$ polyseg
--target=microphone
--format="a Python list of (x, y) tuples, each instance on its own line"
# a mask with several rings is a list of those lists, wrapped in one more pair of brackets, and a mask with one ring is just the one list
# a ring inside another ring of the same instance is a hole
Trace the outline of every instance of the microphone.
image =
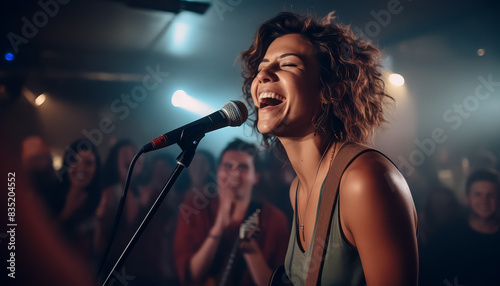
[(186, 134), (189, 134), (189, 130), (196, 128), (198, 128), (206, 133), (228, 126), (240, 126), (248, 119), (248, 111), (245, 105), (240, 101), (229, 101), (219, 110), (211, 114), (160, 136), (143, 146), (141, 149), (144, 153), (163, 148), (180, 142)]

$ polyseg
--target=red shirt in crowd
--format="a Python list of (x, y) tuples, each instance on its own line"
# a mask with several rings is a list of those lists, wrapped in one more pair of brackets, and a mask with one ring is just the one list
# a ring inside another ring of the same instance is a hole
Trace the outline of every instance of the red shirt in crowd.
[[(194, 255), (202, 245), (215, 221), (219, 202), (217, 198), (212, 199), (200, 198), (190, 193), (179, 207), (180, 212), (178, 217), (177, 230), (175, 236), (175, 256), (177, 269), (182, 284), (189, 284), (189, 262)], [(285, 215), (278, 208), (265, 201), (260, 207), (260, 232), (256, 239), (264, 258), (272, 271), (283, 264), (287, 249), (290, 229)], [(209, 270), (208, 276), (215, 279), (224, 271), (226, 262), (238, 234), (238, 228), (226, 230), (219, 245), (218, 250)], [(243, 256), (239, 254), (232, 268), (230, 279), (226, 285), (255, 285), (244, 262)], [(252, 207), (259, 204), (251, 202), (249, 208), (252, 212)]]

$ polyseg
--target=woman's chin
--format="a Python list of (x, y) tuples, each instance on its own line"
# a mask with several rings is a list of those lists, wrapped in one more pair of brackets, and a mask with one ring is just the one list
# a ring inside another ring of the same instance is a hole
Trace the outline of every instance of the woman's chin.
[(262, 134), (272, 136), (277, 136), (276, 131), (277, 130), (276, 126), (267, 124), (260, 124), (260, 122), (257, 126), (258, 131)]

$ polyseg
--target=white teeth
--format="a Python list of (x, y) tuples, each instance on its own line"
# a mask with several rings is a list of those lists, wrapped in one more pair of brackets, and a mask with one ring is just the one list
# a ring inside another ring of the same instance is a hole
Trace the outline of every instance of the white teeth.
[(282, 101), (286, 100), (284, 99), (286, 98), (282, 96), (273, 92), (262, 92), (259, 96), (259, 100), (263, 99), (264, 98), (271, 98), (276, 99)]

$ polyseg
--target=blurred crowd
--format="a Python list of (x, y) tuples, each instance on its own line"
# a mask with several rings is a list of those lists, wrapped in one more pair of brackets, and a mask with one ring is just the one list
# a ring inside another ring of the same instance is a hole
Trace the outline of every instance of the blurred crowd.
[[(230, 233), (239, 233), (239, 227), (234, 227), (231, 221), (223, 222), (224, 199), (219, 198), (221, 181), (225, 179), (221, 172), (241, 174), (254, 168), (258, 179), (240, 183), (251, 189), (251, 200), (243, 209), (239, 223), (258, 207), (263, 217), (269, 216), (261, 225), (261, 233), (255, 244), (239, 245), (245, 254), (236, 276), (243, 277), (236, 284), (262, 284), (256, 273), (269, 271), (255, 266), (254, 261), (264, 258), (270, 269), (283, 263), (293, 216), (289, 200), (288, 188), (295, 175), (291, 165), (274, 150), (264, 152), (248, 151), (252, 144), (236, 140), (241, 148), (229, 148), (216, 156), (207, 150), (198, 150), (191, 164), (179, 178), (121, 269), (115, 277), (119, 281), (113, 285), (169, 285), (202, 284), (206, 282), (195, 277), (207, 277), (217, 272), (223, 275), (224, 267), (213, 267), (213, 263), (223, 265), (227, 255), (203, 249), (232, 249)], [(500, 268), (500, 220), (499, 201), (500, 183), (497, 157), (489, 150), (481, 150), (472, 155), (451, 160), (430, 160), (407, 177), (419, 217), (420, 285), (500, 285), (497, 273)], [(89, 276), (78, 280), (83, 284), (93, 283), (109, 241), (111, 231), (130, 163), (138, 150), (131, 140), (121, 140), (112, 146), (104, 161), (92, 142), (85, 139), (78, 140), (68, 145), (60, 170), (54, 170), (50, 147), (41, 137), (31, 136), (24, 140), (22, 146), (22, 166), (28, 179), (28, 187), (37, 199), (31, 213), (36, 215), (34, 224), (51, 224), (41, 232), (53, 232), (54, 238), (48, 237), (45, 244), (34, 247), (34, 255), (41, 254), (47, 249), (61, 247), (62, 251), (72, 255), (73, 262), (77, 260), (84, 269), (77, 269), (72, 277)], [(164, 152), (148, 156), (142, 156), (135, 166), (119, 227), (103, 272), (107, 274), (159, 194), (176, 165), (176, 159)], [(52, 253), (45, 261), (57, 260), (66, 254)], [(231, 157), (240, 153), (251, 154), (246, 157)], [(197, 264), (196, 257), (210, 262)], [(227, 213), (238, 213), (228, 207)], [(251, 163), (233, 165), (246, 160)], [(224, 226), (219, 234), (217, 226)], [(36, 229), (31, 235), (39, 235)]]
[(500, 285), (500, 277), (497, 272), (500, 267), (500, 191), (499, 164), (498, 159), (494, 152), (484, 148), (479, 148), (469, 151), (465, 154), (456, 154), (444, 148), (437, 151), (435, 156), (425, 164), (419, 167), (414, 173), (407, 177), (417, 210), (419, 219), (419, 234), (418, 232), (420, 269), (419, 285)]
[[(55, 226), (54, 235), (63, 240), (67, 251), (75, 256), (87, 266), (80, 275), (88, 275), (90, 279), (76, 279), (101, 284), (160, 193), (177, 164), (175, 158), (164, 152), (159, 152), (141, 156), (134, 167), (118, 230), (106, 261), (101, 261), (107, 249), (129, 166), (138, 149), (131, 140), (124, 139), (117, 142), (110, 148), (106, 159), (102, 160), (97, 148), (89, 140), (81, 139), (69, 144), (64, 155), (62, 165), (58, 170), (54, 169), (50, 146), (40, 136), (30, 136), (23, 141), (21, 150), (22, 166), (29, 182), (28, 187), (36, 198), (34, 203), (40, 206), (40, 211), (46, 219), (41, 222)], [(184, 227), (182, 235), (194, 236), (189, 231), (189, 218), (204, 216), (198, 211), (212, 208), (212, 202), (218, 202), (218, 189), (222, 183), (216, 181), (220, 175), (225, 156), (218, 158), (208, 150), (199, 149), (191, 164), (179, 177), (128, 257), (122, 269), (118, 271), (117, 282), (126, 285), (170, 285), (193, 284), (181, 276), (184, 271), (175, 256), (183, 257), (183, 253), (175, 253), (174, 248), (181, 249), (188, 238), (176, 236), (179, 220)], [(281, 241), (273, 243), (267, 248), (282, 249), (273, 268), (282, 264), (288, 241), (292, 212), (288, 197), (288, 186), (295, 175), (289, 163), (285, 163), (272, 152), (262, 153), (256, 148), (251, 152), (251, 166), (258, 175), (259, 179), (247, 184), (251, 192), (252, 202), (258, 202), (263, 215), (278, 216), (281, 220), (273, 219), (272, 223), (262, 222), (261, 230), (271, 227), (282, 232), (278, 237)], [(254, 145), (236, 139), (231, 149), (244, 150), (236, 153), (245, 155)], [(210, 201), (210, 205), (198, 207), (193, 212), (188, 209), (193, 198)], [(219, 247), (230, 249), (233, 240), (229, 238)], [(244, 180), (240, 166), (231, 171)], [(94, 280), (102, 263), (104, 267), (99, 279)], [(244, 182), (234, 187), (244, 189)], [(225, 256), (219, 262), (224, 265)]]

